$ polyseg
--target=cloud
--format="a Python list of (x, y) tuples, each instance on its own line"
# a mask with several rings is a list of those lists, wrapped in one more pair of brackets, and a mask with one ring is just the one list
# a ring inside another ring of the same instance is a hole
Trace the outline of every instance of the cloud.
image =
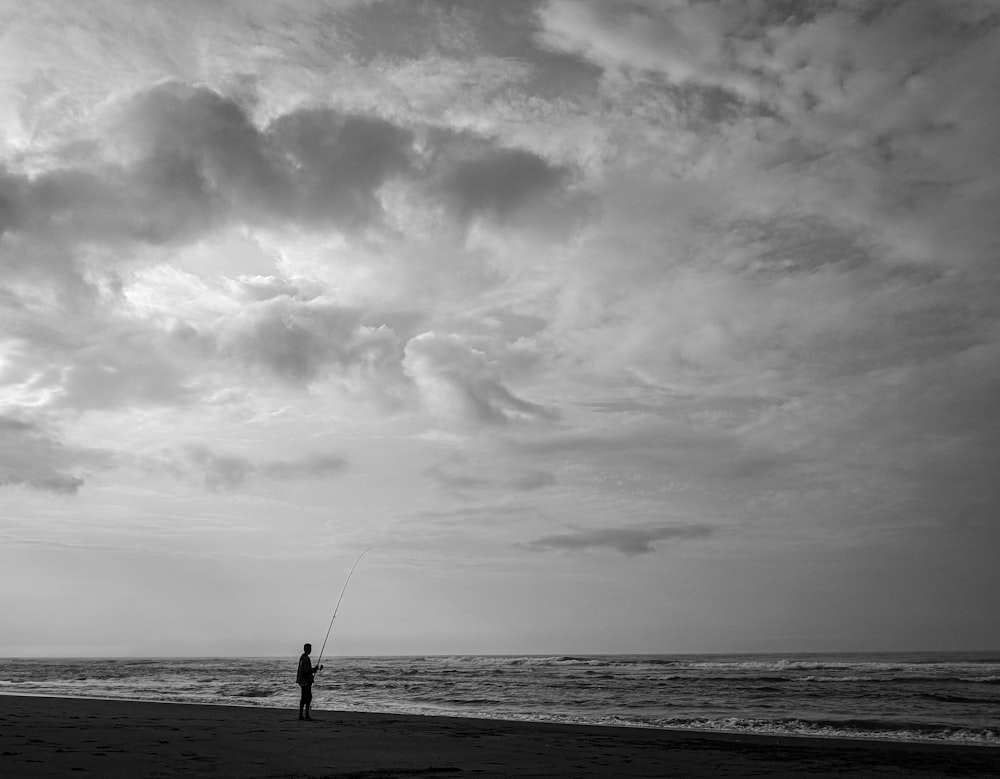
[[(568, 180), (569, 170), (563, 166), (553, 165), (537, 155), (520, 149), (487, 147), (478, 150), (474, 155), (453, 154), (453, 159), (443, 159), (438, 172), (438, 186), (445, 200), (466, 221), (478, 215), (502, 223), (551, 194), (559, 192)], [(447, 153), (464, 145), (453, 140), (441, 149)]]
[(405, 380), (400, 370), (403, 351), (400, 338), (374, 314), (350, 307), (339, 306), (323, 299), (303, 300), (280, 294), (270, 299), (248, 303), (235, 313), (214, 323), (210, 334), (219, 353), (251, 366), (260, 366), (276, 376), (290, 381), (303, 383), (317, 379), (330, 367), (346, 372), (356, 370), (371, 382), (390, 381), (395, 384)]
[(620, 552), (628, 556), (651, 553), (655, 551), (654, 542), (687, 540), (708, 537), (714, 533), (714, 529), (706, 525), (696, 524), (692, 525), (665, 525), (649, 528), (630, 528), (614, 527), (580, 531), (543, 537), (525, 544), (526, 548), (547, 551), (578, 551), (607, 549)]
[(129, 406), (172, 406), (189, 404), (200, 396), (195, 382), (184, 372), (183, 363), (170, 353), (168, 336), (155, 328), (133, 327), (109, 328), (98, 337), (90, 337), (66, 358), (62, 370), (53, 383), (53, 405), (83, 410), (96, 409), (116, 409)]
[(615, 4), (591, 1), (551, 0), (540, 8), (541, 30), (538, 37), (542, 44), (554, 49), (576, 53), (608, 69), (623, 68), (660, 73), (676, 84), (694, 83), (727, 88), (749, 99), (759, 98), (762, 91), (757, 79), (740, 69), (732, 56), (726, 38), (748, 23), (752, 26), (754, 12), (735, 4), (723, 8), (711, 3), (680, 2), (668, 4), (645, 1)]
[(410, 149), (413, 143), (413, 132), (377, 118), (362, 116), (344, 116), (330, 109), (314, 110), (306, 109), (281, 116), (269, 125), (268, 132), (276, 152), (285, 155), (289, 161), (295, 183), (295, 198), (289, 210), (292, 215), (318, 224), (331, 223), (348, 228), (361, 227), (378, 219), (382, 211), (375, 193), (385, 181), (409, 171), (412, 164)]
[(292, 480), (328, 476), (338, 474), (348, 467), (348, 461), (340, 455), (318, 453), (294, 460), (284, 461), (267, 461), (259, 467), (260, 473), (266, 478), (278, 480)]
[(310, 228), (333, 227), (352, 234), (383, 221), (380, 189), (389, 181), (413, 184), (448, 207), (459, 221), (476, 214), (504, 220), (539, 196), (555, 193), (569, 171), (536, 155), (469, 132), (420, 131), (434, 140), (430, 155), (418, 156), (414, 130), (375, 116), (347, 113), (331, 108), (299, 108), (275, 116), (263, 127), (254, 123), (247, 104), (204, 87), (168, 81), (128, 98), (107, 125), (104, 138), (88, 139), (83, 151), (67, 143), (65, 155), (47, 159), (40, 154), (34, 164), (46, 166), (37, 174), (0, 169), (0, 232), (23, 234), (48, 246), (52, 264), (64, 253), (77, 254), (77, 275), (84, 276), (80, 243), (104, 246), (174, 246), (195, 240), (227, 224), (245, 223), (275, 227), (295, 224)]
[(281, 214), (293, 183), (287, 165), (269, 145), (266, 135), (254, 125), (244, 106), (207, 88), (190, 86), (179, 82), (168, 82), (134, 96), (126, 105), (116, 129), (121, 148), (105, 152), (119, 157), (127, 172), (126, 190), (148, 198), (147, 210), (178, 214), (157, 230), (144, 233), (147, 241), (176, 240), (205, 232), (214, 221), (225, 219), (233, 213), (260, 218)]
[(426, 473), (447, 489), (459, 492), (467, 490), (496, 490), (504, 492), (531, 492), (556, 484), (556, 478), (548, 471), (532, 469), (516, 469), (512, 472), (497, 473), (493, 468), (488, 475), (478, 475), (478, 471), (470, 465), (459, 461), (451, 464), (443, 463), (437, 464), (426, 469)]
[(477, 425), (495, 426), (514, 422), (551, 421), (559, 417), (555, 410), (519, 397), (503, 384), (498, 362), (493, 354), (495, 347), (485, 339), (427, 332), (410, 339), (405, 348), (404, 369), (421, 390), (426, 401), (433, 410), (445, 417)]
[[(236, 227), (269, 232), (286, 245), (292, 231), (315, 237), (338, 235), (371, 258), (405, 254), (422, 267), (387, 276), (384, 289), (437, 272), (442, 255), (462, 255), (461, 228), (474, 218), (507, 224), (521, 218), (551, 225), (572, 219), (579, 196), (564, 190), (571, 169), (490, 136), (423, 125), (405, 126), (377, 116), (329, 108), (297, 108), (268, 115), (265, 124), (254, 118), (252, 100), (224, 95), (208, 87), (170, 81), (139, 91), (105, 111), (97, 134), (23, 154), (18, 169), (0, 165), (0, 246), (9, 280), (58, 297), (61, 307), (106, 307), (135, 270), (176, 260), (197, 244)], [(423, 236), (397, 234), (400, 227), (413, 228), (423, 217), (433, 227)]]
[(407, 169), (412, 133), (377, 118), (340, 113), (331, 109), (303, 109), (280, 115), (264, 128), (254, 124), (246, 105), (207, 88), (172, 81), (138, 94), (126, 103), (110, 132), (115, 145), (102, 148), (107, 161), (93, 170), (63, 170), (50, 173), (50, 186), (67, 215), (75, 219), (74, 232), (108, 240), (121, 239), (156, 244), (188, 241), (232, 220), (273, 224), (289, 220), (307, 226), (331, 226), (354, 231), (379, 218), (380, 211), (375, 193), (386, 179)]
[(204, 445), (191, 445), (162, 462), (168, 471), (180, 478), (198, 478), (211, 490), (233, 489), (253, 480), (284, 481), (332, 477), (341, 474), (348, 466), (348, 461), (342, 456), (330, 453), (314, 453), (290, 460), (268, 460), (260, 461), (238, 455), (218, 452)]
[[(307, 242), (301, 251), (324, 276), (309, 283), (280, 274), (241, 283), (189, 317), (189, 303), (150, 282), (147, 296), (162, 299), (156, 316), (141, 310), (130, 325), (82, 316), (50, 325), (62, 338), (25, 328), (4, 374), (51, 405), (85, 410), (185, 405), (232, 384), (274, 378), (293, 388), (335, 386), (353, 398), (375, 398), (386, 408), (415, 410), (418, 396), (447, 423), (519, 431), (558, 419), (566, 387), (586, 398), (615, 396), (623, 377), (701, 397), (799, 399), (818, 417), (835, 392), (861, 399), (872, 370), (942, 358), (990, 339), (994, 309), (979, 278), (902, 271), (902, 263), (945, 266), (985, 261), (995, 237), (984, 208), (993, 194), (990, 90), (993, 57), (986, 36), (939, 9), (942, 25), (927, 26), (928, 12), (906, 2), (865, 19), (831, 5), (781, 20), (728, 4), (548, 4), (541, 11), (547, 44), (636, 77), (594, 103), (585, 90), (548, 107), (554, 137), (592, 108), (609, 144), (593, 169), (563, 162), (588, 150), (570, 145), (559, 161), (515, 144), (518, 133), (496, 134), (498, 117), (512, 106), (496, 104), (462, 130), (405, 119), (344, 108), (303, 108), (268, 97), (171, 82), (135, 92), (106, 124), (107, 134), (24, 155), (0, 176), (4, 260), (10, 262), (9, 308), (39, 303), (25, 289), (46, 274), (95, 288), (91, 304), (124, 305), (114, 286), (135, 290), (134, 266), (175, 260), (182, 250), (218, 230), (244, 224), (273, 232), (284, 271), (298, 235), (337, 236), (340, 258)], [(772, 479), (798, 462), (789, 452), (744, 445), (738, 434), (704, 438), (697, 430), (712, 412), (658, 397), (648, 404), (663, 417), (690, 412), (671, 436), (587, 443), (588, 431), (539, 446), (538, 457), (564, 449), (595, 467), (605, 448), (632, 464), (646, 458), (686, 478)], [(590, 174), (584, 185), (603, 199), (581, 238), (544, 253), (523, 228), (527, 221)], [(745, 97), (751, 75), (760, 94), (779, 88), (799, 111), (776, 123), (772, 109), (748, 105), (713, 115), (707, 92), (731, 89)], [(798, 429), (766, 439), (777, 448), (809, 438), (812, 423), (790, 412), (770, 414), (750, 401), (729, 416), (733, 429), (759, 418)], [(407, 324), (350, 296), (350, 279), (365, 277), (368, 297), (412, 301), (417, 312)], [(390, 195), (399, 187), (443, 221), (406, 222)], [(499, 243), (460, 246), (449, 223), (483, 222)], [(528, 317), (487, 337), (483, 310), (495, 319), (494, 295)], [(538, 368), (568, 372), (555, 389)], [(524, 256), (532, 283), (510, 271)], [(838, 383), (829, 397), (815, 382)], [(464, 308), (476, 311), (464, 321), (451, 316)]]
[(71, 472), (83, 464), (101, 464), (105, 455), (97, 450), (82, 450), (68, 446), (51, 432), (39, 424), (10, 416), (0, 415), (0, 486), (11, 485), (21, 485), (42, 491), (74, 495), (84, 485), (84, 477)]
[(426, 469), (426, 473), (443, 486), (452, 490), (459, 490), (485, 488), (493, 486), (494, 482), (490, 479), (459, 472), (442, 464), (437, 464)]
[(511, 486), (518, 490), (527, 491), (532, 491), (545, 488), (556, 483), (556, 479), (552, 474), (539, 470), (530, 470), (517, 475), (511, 480)]
[(228, 454), (217, 453), (204, 446), (191, 446), (185, 453), (186, 462), (174, 466), (179, 473), (190, 472), (198, 473), (204, 481), (205, 486), (213, 490), (237, 487), (247, 481), (257, 469), (250, 459), (244, 457)]
[[(527, 438), (506, 440), (505, 445), (520, 455), (547, 459), (553, 456), (571, 456), (575, 462), (587, 464), (605, 473), (630, 472), (643, 478), (661, 479), (668, 475), (674, 478), (729, 481), (754, 476), (758, 479), (784, 477), (794, 470), (799, 460), (797, 454), (760, 443), (756, 444), (744, 435), (740, 425), (721, 424), (715, 415), (691, 414), (685, 403), (659, 404), (655, 415), (621, 413), (612, 425), (602, 421), (596, 430), (589, 430), (581, 423), (575, 432), (558, 431)], [(748, 416), (751, 422), (759, 418), (758, 413)]]

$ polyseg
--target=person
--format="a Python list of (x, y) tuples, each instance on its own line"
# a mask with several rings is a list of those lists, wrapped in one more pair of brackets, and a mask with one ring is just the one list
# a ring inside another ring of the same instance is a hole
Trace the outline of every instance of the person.
[(322, 665), (312, 666), (310, 656), (312, 647), (309, 642), (303, 645), (303, 652), (299, 659), (296, 680), (301, 689), (301, 694), (299, 706), (299, 720), (311, 720), (310, 712), (312, 697), (312, 686), (315, 673), (323, 669)]

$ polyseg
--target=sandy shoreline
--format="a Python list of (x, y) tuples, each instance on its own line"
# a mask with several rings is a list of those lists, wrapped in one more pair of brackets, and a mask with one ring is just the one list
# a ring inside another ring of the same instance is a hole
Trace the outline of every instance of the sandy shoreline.
[(718, 734), (682, 731), (513, 722), (443, 717), (317, 711), (312, 722), (298, 722), (295, 710), (0, 695), (0, 775), (14, 777), (72, 776), (135, 777), (211, 776), (216, 777), (504, 777), (829, 776), (880, 777), (1000, 776), (1000, 749), (968, 746)]

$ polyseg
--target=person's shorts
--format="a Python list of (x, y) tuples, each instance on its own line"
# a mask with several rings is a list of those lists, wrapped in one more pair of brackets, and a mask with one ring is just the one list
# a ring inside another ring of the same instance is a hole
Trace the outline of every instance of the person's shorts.
[(311, 685), (301, 685), (301, 703), (310, 703), (312, 699)]

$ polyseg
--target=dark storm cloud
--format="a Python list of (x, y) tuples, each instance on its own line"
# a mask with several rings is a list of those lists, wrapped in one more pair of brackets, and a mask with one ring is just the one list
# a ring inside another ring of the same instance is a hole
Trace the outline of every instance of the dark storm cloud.
[(714, 533), (713, 528), (705, 525), (666, 525), (652, 528), (602, 528), (547, 536), (528, 543), (528, 548), (550, 551), (578, 551), (596, 549), (609, 549), (630, 556), (655, 552), (653, 543), (658, 541), (685, 540), (708, 537)]
[(186, 448), (181, 454), (171, 457), (165, 464), (168, 471), (180, 478), (195, 478), (203, 481), (206, 486), (213, 490), (232, 489), (254, 479), (283, 481), (334, 476), (348, 468), (348, 461), (339, 455), (328, 453), (316, 453), (292, 460), (279, 460), (257, 461), (237, 455), (217, 452), (206, 446), (195, 445)]
[(96, 461), (100, 459), (100, 452), (76, 450), (63, 443), (54, 434), (35, 423), (6, 416), (0, 416), (0, 486), (11, 485), (20, 485), (43, 491), (68, 494), (75, 494), (84, 483), (83, 478), (70, 472), (84, 461)]

